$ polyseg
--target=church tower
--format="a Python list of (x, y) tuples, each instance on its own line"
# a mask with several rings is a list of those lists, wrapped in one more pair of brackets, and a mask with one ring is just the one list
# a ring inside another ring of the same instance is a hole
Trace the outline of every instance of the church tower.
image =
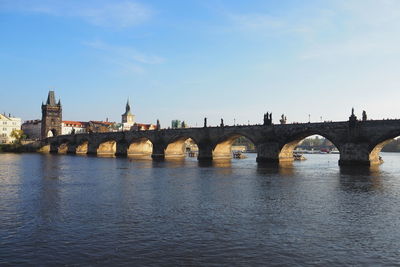
[(54, 91), (49, 91), (47, 100), (45, 105), (42, 103), (42, 110), (41, 133), (41, 139), (44, 139), (48, 137), (60, 135), (62, 134), (62, 109), (60, 100), (56, 103)]
[(124, 131), (129, 130), (134, 125), (135, 121), (135, 117), (131, 112), (131, 108), (129, 103), (129, 99), (128, 98), (126, 106), (126, 110), (124, 114), (122, 114), (122, 121), (123, 129)]

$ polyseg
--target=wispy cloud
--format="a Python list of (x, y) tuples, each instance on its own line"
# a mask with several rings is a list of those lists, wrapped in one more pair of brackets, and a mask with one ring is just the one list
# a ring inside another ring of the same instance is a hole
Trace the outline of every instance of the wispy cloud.
[(158, 56), (144, 53), (139, 51), (134, 48), (126, 46), (113, 45), (100, 41), (94, 41), (90, 42), (84, 42), (83, 44), (87, 46), (97, 50), (102, 51), (104, 57), (106, 57), (107, 61), (119, 67), (123, 72), (130, 73), (143, 73), (145, 70), (144, 65), (150, 65), (161, 64), (165, 62), (165, 58)]
[(135, 26), (144, 22), (151, 18), (154, 13), (151, 8), (136, 1), (102, 0), (93, 1), (95, 0), (71, 0), (67, 1), (63, 0), (39, 0), (35, 1), (29, 0), (2, 0), (0, 4), (0, 10), (16, 11), (43, 14), (54, 16), (73, 17), (81, 19), (94, 25), (108, 27), (125, 28)]
[[(355, 0), (350, 1), (338, 1), (332, 6), (340, 17), (339, 21), (332, 22), (337, 31), (342, 30), (344, 34), (338, 34), (332, 33), (333, 37), (327, 40), (320, 38), (315, 38), (309, 48), (300, 55), (300, 59), (326, 59), (333, 60), (354, 57), (368, 57), (376, 55), (382, 56), (389, 55), (400, 55), (400, 1), (392, 0), (385, 0), (377, 1), (365, 0), (361, 1)], [(320, 29), (318, 34), (322, 35), (324, 29)]]
[(278, 36), (287, 35), (290, 39), (299, 41), (299, 58), (303, 60), (314, 59), (339, 59), (345, 57), (367, 56), (373, 54), (392, 54), (400, 52), (400, 1), (396, 0), (336, 0), (323, 2), (323, 4), (310, 6), (304, 5), (300, 7), (288, 9), (278, 15), (270, 12), (260, 13), (229, 13), (225, 14), (228, 21), (230, 21), (233, 28), (247, 34), (253, 34), (258, 38), (269, 37), (268, 41), (271, 42), (271, 36)]

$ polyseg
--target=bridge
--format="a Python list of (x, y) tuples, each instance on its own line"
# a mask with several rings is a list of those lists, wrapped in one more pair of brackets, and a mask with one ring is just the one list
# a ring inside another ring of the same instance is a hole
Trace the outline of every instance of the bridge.
[(319, 135), (325, 137), (335, 145), (340, 153), (339, 165), (373, 165), (380, 164), (379, 154), (382, 148), (394, 138), (400, 136), (400, 120), (367, 120), (359, 121), (353, 115), (348, 121), (334, 122), (281, 124), (238, 126), (205, 127), (199, 128), (167, 129), (140, 131), (134, 131), (78, 134), (57, 136), (43, 140), (44, 147), (52, 153), (62, 153), (143, 157), (150, 156), (154, 159), (177, 158), (185, 156), (185, 141), (190, 138), (198, 145), (198, 161), (210, 161), (214, 159), (231, 158), (231, 146), (238, 137), (245, 137), (254, 143), (257, 151), (257, 162), (276, 163), (293, 160), (293, 151), (300, 141), (311, 135)]

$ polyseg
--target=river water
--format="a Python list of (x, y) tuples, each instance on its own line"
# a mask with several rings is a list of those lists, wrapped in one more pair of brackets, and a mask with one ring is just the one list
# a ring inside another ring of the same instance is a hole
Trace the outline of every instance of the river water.
[(237, 266), (306, 265), (340, 266), (347, 265), (394, 265), (400, 263), (400, 154), (383, 153), (384, 164), (375, 169), (342, 169), (337, 165), (338, 155), (305, 155), (308, 160), (278, 167), (256, 165), (254, 153), (246, 159), (215, 163), (211, 166), (199, 165), (195, 159), (159, 162), (121, 158), (104, 158), (62, 155), (22, 154), (0, 154), (0, 265), (16, 264), (47, 265), (63, 264), (77, 266), (95, 265), (164, 266)]

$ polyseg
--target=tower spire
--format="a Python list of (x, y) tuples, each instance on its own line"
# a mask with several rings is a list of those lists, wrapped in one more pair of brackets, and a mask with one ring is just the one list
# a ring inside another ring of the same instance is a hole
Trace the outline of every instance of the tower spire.
[(126, 113), (127, 113), (131, 111), (131, 109), (129, 101), (129, 97), (128, 97), (126, 105)]
[(56, 105), (56, 103), (54, 91), (49, 91), (48, 96), (46, 103), (47, 105), (54, 106)]

